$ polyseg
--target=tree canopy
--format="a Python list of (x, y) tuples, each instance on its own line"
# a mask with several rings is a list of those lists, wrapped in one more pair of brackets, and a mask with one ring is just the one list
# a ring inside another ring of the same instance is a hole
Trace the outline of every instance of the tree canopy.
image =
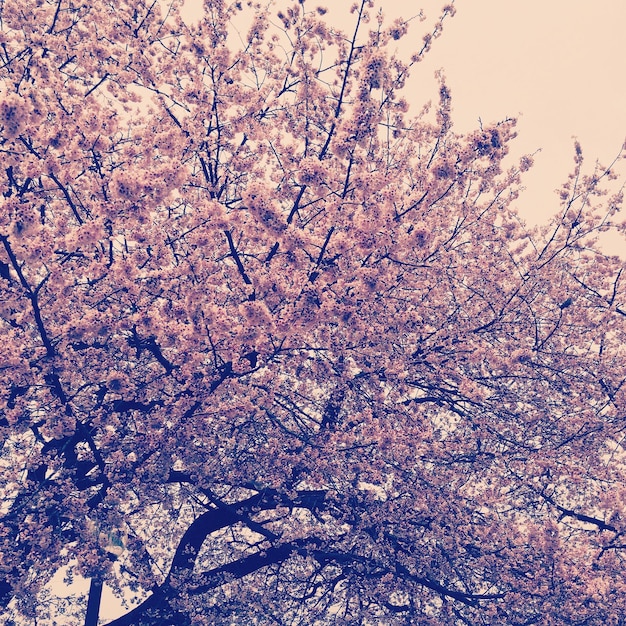
[[(503, 165), (516, 124), (511, 118), (460, 135), (453, 130), (450, 91), (441, 75), (437, 102), (414, 115), (401, 95), (409, 70), (423, 58), (454, 8), (446, 5), (409, 60), (395, 56), (396, 42), (407, 34), (407, 21), (387, 23), (369, 0), (353, 6), (351, 32), (331, 28), (325, 9), (294, 1), (282, 9), (206, 0), (197, 21), (185, 20), (181, 1), (5, 0), (0, 6), (0, 142), (2, 186), (0, 225), (0, 555), (0, 608), (8, 615), (45, 623), (51, 605), (48, 582), (58, 570), (92, 579), (92, 608), (102, 583), (137, 602), (111, 625), (274, 624), (618, 624), (626, 613), (625, 543), (626, 297), (623, 261), (603, 253), (596, 241), (599, 232), (624, 226), (614, 221), (623, 199), (605, 192), (611, 168), (584, 168), (581, 146), (575, 145), (573, 172), (562, 188), (556, 217), (542, 229), (526, 228), (515, 209), (521, 176), (533, 159)], [(85, 597), (67, 608), (77, 624), (85, 619)], [(232, 25), (245, 14), (246, 32)]]

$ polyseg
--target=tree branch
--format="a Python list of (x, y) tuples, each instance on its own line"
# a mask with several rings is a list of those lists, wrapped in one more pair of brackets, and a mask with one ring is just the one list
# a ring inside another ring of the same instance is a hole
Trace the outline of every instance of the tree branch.
[(246, 273), (244, 267), (242, 263), (239, 255), (235, 247), (231, 232), (229, 230), (225, 230), (224, 232), (228, 241), (230, 251), (231, 255), (234, 259), (237, 266), (239, 272), (243, 279), (245, 284), (250, 285), (252, 284), (252, 282)]
[(61, 183), (53, 172), (50, 172), (48, 175), (63, 193), (65, 198), (73, 213), (79, 225), (82, 225), (84, 221), (79, 214), (76, 206), (70, 196), (68, 191), (65, 186)]
[(7, 236), (0, 235), (0, 239), (10, 260), (11, 264), (17, 275), (23, 288), (25, 289), (27, 296), (31, 303), (36, 326), (48, 357), (54, 356), (55, 352), (44, 325), (38, 301), (38, 293), (45, 283), (48, 277), (43, 279), (39, 285), (33, 290), (23, 274), (22, 269), (11, 247)]

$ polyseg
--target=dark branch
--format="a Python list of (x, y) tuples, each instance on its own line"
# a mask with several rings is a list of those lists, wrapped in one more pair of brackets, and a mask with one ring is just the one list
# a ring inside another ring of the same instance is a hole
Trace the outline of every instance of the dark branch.
[(238, 270), (244, 281), (246, 285), (251, 285), (252, 282), (246, 273), (245, 270), (235, 246), (231, 233), (227, 229), (224, 232), (228, 241), (230, 251), (231, 255), (234, 259), (237, 266)]
[(28, 298), (30, 300), (36, 325), (43, 344), (46, 350), (47, 356), (54, 356), (55, 352), (44, 325), (38, 300), (38, 293), (45, 283), (47, 279), (47, 277), (42, 280), (38, 287), (32, 289), (23, 272), (20, 264), (12, 249), (7, 236), (0, 236), (0, 240), (4, 246), (10, 261), (11, 265), (16, 273), (22, 286), (25, 290)]
[(63, 193), (65, 198), (73, 213), (79, 225), (83, 225), (83, 220), (79, 214), (77, 209), (67, 189), (58, 179), (53, 172), (49, 172), (49, 176), (57, 186)]

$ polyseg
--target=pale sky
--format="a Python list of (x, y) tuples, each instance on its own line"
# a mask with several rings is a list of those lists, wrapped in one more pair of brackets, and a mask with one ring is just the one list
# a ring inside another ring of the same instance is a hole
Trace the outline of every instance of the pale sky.
[[(596, 159), (607, 166), (617, 155), (626, 139), (626, 56), (625, 52), (626, 0), (455, 0), (456, 16), (445, 21), (443, 34), (435, 43), (426, 60), (415, 69), (409, 87), (408, 99), (418, 107), (426, 100), (435, 96), (433, 74), (436, 69), (443, 68), (452, 94), (454, 128), (460, 132), (476, 128), (480, 117), (485, 123), (518, 116), (518, 137), (512, 147), (512, 153), (519, 155), (541, 149), (535, 158), (535, 166), (524, 178), (526, 190), (517, 203), (521, 213), (531, 223), (543, 222), (559, 208), (553, 190), (564, 182), (573, 165), (573, 135), (580, 141), (587, 164), (591, 169)], [(426, 27), (432, 24), (444, 2), (440, 0), (392, 0), (382, 4), (387, 15), (408, 17), (423, 8), (428, 18), (425, 23), (413, 23), (411, 48), (418, 47)], [(618, 168), (626, 182), (626, 162), (622, 159)]]
[[(407, 59), (422, 46), (422, 36), (432, 29), (444, 5), (454, 1), (456, 16), (445, 20), (443, 34), (434, 43), (424, 61), (415, 67), (405, 92), (416, 114), (428, 100), (436, 100), (438, 92), (434, 72), (443, 68), (453, 99), (453, 118), (456, 132), (472, 131), (478, 127), (480, 118), (485, 123), (496, 122), (508, 117), (518, 117), (518, 138), (511, 146), (511, 157), (537, 152), (534, 166), (524, 177), (525, 190), (516, 205), (529, 224), (543, 223), (558, 210), (557, 196), (552, 192), (563, 183), (573, 168), (573, 136), (580, 141), (587, 166), (591, 171), (596, 160), (606, 166), (615, 159), (626, 139), (626, 55), (624, 49), (626, 22), (626, 0), (377, 0), (375, 12), (381, 6), (389, 24), (396, 17), (410, 18), (424, 11), (427, 21), (413, 20), (407, 37), (398, 42), (399, 52)], [(352, 34), (355, 16), (348, 13), (355, 0), (305, 0), (306, 9), (311, 11), (320, 5), (327, 7), (326, 20)], [(201, 10), (202, 0), (185, 0), (185, 11), (191, 19)], [(626, 182), (626, 161), (622, 159), (617, 167)], [(295, 0), (275, 0), (276, 11)]]

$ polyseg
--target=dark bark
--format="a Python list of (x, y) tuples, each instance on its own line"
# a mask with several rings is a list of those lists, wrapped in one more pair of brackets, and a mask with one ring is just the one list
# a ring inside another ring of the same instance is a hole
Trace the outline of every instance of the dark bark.
[(102, 581), (96, 578), (92, 578), (91, 580), (86, 613), (85, 622), (85, 626), (97, 626), (103, 585)]
[[(345, 574), (374, 579), (389, 574), (432, 591), (441, 596), (471, 607), (477, 607), (481, 602), (502, 599), (504, 594), (475, 594), (442, 584), (427, 577), (417, 575), (399, 562), (394, 563), (390, 566), (376, 560), (329, 545), (313, 536), (295, 541), (276, 544), (218, 567), (199, 573), (193, 573), (194, 566), (203, 542), (209, 534), (241, 521), (259, 533), (254, 522), (247, 517), (255, 511), (272, 509), (282, 505), (292, 508), (306, 508), (312, 511), (328, 510), (328, 504), (324, 502), (325, 491), (303, 491), (293, 500), (275, 491), (267, 490), (235, 504), (218, 503), (217, 507), (206, 512), (191, 524), (181, 539), (174, 556), (170, 570), (164, 582), (159, 586), (154, 588), (151, 596), (129, 613), (111, 622), (108, 626), (165, 626), (169, 624), (189, 624), (188, 618), (172, 607), (173, 602), (181, 592), (189, 596), (196, 596), (207, 593), (233, 580), (239, 580), (264, 568), (283, 563), (296, 554), (313, 559), (322, 567), (337, 566)], [(176, 473), (179, 482), (187, 482), (184, 474)], [(395, 607), (395, 611), (402, 611), (404, 607)]]

